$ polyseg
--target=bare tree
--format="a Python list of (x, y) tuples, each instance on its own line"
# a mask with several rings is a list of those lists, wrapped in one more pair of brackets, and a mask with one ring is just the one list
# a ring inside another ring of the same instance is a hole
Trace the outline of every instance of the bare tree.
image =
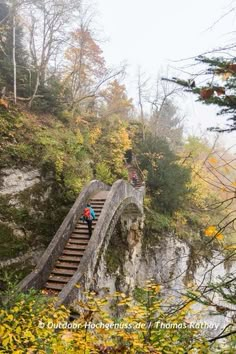
[(142, 127), (142, 137), (143, 141), (145, 140), (146, 130), (146, 122), (144, 110), (144, 103), (147, 99), (147, 92), (148, 88), (147, 87), (149, 80), (149, 78), (146, 78), (144, 74), (144, 73), (141, 72), (141, 68), (139, 66), (138, 71), (137, 85), (138, 97), (138, 104), (140, 112), (140, 119)]
[(81, 6), (76, 30), (70, 33), (69, 46), (65, 53), (64, 77), (63, 85), (66, 92), (67, 90), (67, 102), (72, 112), (79, 111), (87, 105), (93, 106), (96, 98), (100, 96), (100, 91), (107, 82), (124, 73), (124, 68), (123, 64), (119, 69), (107, 68), (102, 52), (99, 41), (96, 37), (94, 28), (93, 27), (93, 18), (94, 14), (90, 7), (84, 8)]
[(12, 58), (13, 62), (14, 82), (14, 102), (16, 105), (17, 97), (17, 84), (16, 79), (17, 81), (16, 74), (16, 4), (15, 0), (13, 0), (12, 7), (12, 23), (13, 41), (13, 45)]
[(148, 101), (151, 105), (150, 124), (151, 133), (157, 137), (166, 138), (172, 147), (176, 147), (180, 144), (182, 137), (183, 132), (183, 128), (182, 123), (184, 118), (179, 112), (173, 100), (173, 99), (178, 93), (179, 89), (174, 86), (162, 81), (159, 79), (157, 79), (155, 87), (153, 91), (155, 95), (151, 95)]
[(28, 28), (29, 34), (29, 47), (31, 58), (31, 62), (36, 76), (34, 86), (33, 93), (28, 106), (31, 106), (37, 94), (40, 85), (44, 86), (46, 83), (49, 66), (55, 57), (60, 54), (60, 51), (67, 40), (68, 32), (68, 25), (72, 23), (73, 13), (76, 9), (76, 6), (79, 2), (79, 0), (37, 0), (32, 2), (28, 8), (28, 13), (29, 23)]

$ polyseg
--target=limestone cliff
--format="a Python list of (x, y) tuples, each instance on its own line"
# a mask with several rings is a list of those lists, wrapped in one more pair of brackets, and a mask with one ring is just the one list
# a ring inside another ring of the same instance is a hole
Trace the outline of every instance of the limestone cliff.
[(35, 266), (40, 256), (58, 228), (67, 212), (70, 206), (55, 180), (52, 170), (45, 171), (27, 166), (15, 168), (2, 168), (0, 171), (0, 270), (9, 270), (10, 265), (14, 273), (21, 269), (25, 269), (24, 275)]
[[(158, 242), (152, 246), (148, 245), (144, 242), (143, 222), (141, 219), (139, 223), (128, 225), (121, 222), (114, 235), (107, 251), (100, 260), (100, 265), (95, 277), (95, 282), (97, 290), (106, 289), (113, 291), (117, 290), (129, 293), (133, 291), (136, 287), (140, 287), (144, 286), (146, 281), (152, 279), (156, 282), (162, 285), (162, 297), (167, 298), (173, 296), (175, 302), (178, 301), (186, 290), (188, 286), (199, 285), (203, 286), (211, 282), (217, 281), (219, 276), (223, 276), (227, 274), (236, 272), (236, 261), (225, 262), (222, 251), (210, 250), (203, 255), (201, 247), (198, 249), (193, 249), (187, 241), (181, 240), (172, 233), (163, 234), (162, 236), (158, 235)], [(215, 329), (210, 332), (213, 336), (220, 332), (228, 322), (229, 317), (233, 316), (233, 312), (230, 311), (222, 315), (209, 316), (211, 312), (216, 312), (214, 307), (210, 307), (206, 313), (202, 315), (201, 321), (206, 321), (213, 324)], [(221, 299), (217, 297), (216, 303), (224, 307), (225, 302)], [(201, 310), (201, 306), (195, 305), (195, 310)], [(125, 250), (119, 247), (121, 244), (126, 245)], [(154, 239), (156, 235), (152, 235)]]

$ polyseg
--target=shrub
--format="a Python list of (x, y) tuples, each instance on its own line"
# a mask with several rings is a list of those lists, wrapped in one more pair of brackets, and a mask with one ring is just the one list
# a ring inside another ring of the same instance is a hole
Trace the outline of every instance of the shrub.
[(172, 215), (174, 211), (175, 211), (182, 207), (186, 201), (186, 198), (189, 192), (188, 184), (190, 180), (190, 171), (189, 169), (178, 164), (178, 158), (169, 148), (166, 142), (150, 135), (144, 142), (139, 143), (138, 150), (139, 148), (138, 158), (141, 168), (147, 170), (147, 178), (146, 182), (147, 188), (152, 198), (153, 207), (160, 212)]

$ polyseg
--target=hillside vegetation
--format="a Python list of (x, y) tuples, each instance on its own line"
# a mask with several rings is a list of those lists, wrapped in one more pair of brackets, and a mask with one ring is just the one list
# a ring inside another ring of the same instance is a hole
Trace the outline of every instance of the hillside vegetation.
[[(146, 187), (146, 194), (144, 202), (145, 218), (143, 250), (155, 249), (160, 240), (171, 234), (183, 240), (191, 246), (191, 256), (194, 261), (195, 254), (211, 257), (213, 250), (217, 250), (229, 260), (233, 259), (235, 248), (235, 236), (234, 227), (236, 172), (235, 159), (215, 141), (212, 145), (204, 138), (183, 135), (184, 128), (182, 115), (175, 101), (175, 91), (169, 82), (156, 81), (149, 87), (141, 69), (137, 76), (137, 97), (129, 97), (124, 81), (125, 68), (122, 64), (115, 68), (108, 67), (103, 54), (101, 44), (88, 9), (79, 0), (17, 1), (2, 0), (0, 6), (0, 261), (5, 262), (25, 255), (28, 251), (45, 250), (82, 188), (91, 180), (98, 179), (111, 186), (118, 178), (128, 180), (127, 160), (131, 153)], [(189, 288), (188, 298), (184, 297), (178, 307), (168, 303), (163, 305), (159, 285), (150, 283), (143, 289), (139, 289), (130, 297), (125, 294), (116, 293), (104, 300), (97, 298), (95, 293), (87, 294), (87, 300), (78, 304), (86, 310), (77, 323), (81, 325), (79, 332), (39, 328), (39, 315), (45, 321), (67, 321), (69, 314), (68, 308), (55, 309), (53, 301), (33, 291), (28, 294), (19, 294), (13, 284), (30, 272), (32, 265), (21, 265), (1, 268), (0, 287), (6, 290), (1, 295), (0, 328), (0, 351), (4, 353), (75, 353), (165, 353), (211, 353), (210, 344), (198, 329), (173, 332), (146, 326), (150, 321), (153, 326), (158, 312), (163, 322), (184, 323), (188, 320), (189, 299), (211, 306), (210, 299), (193, 286)], [(100, 328), (94, 332), (85, 330), (85, 321), (130, 323), (134, 321), (145, 326), (138, 331), (123, 329), (109, 333)], [(14, 192), (7, 192), (6, 180), (17, 179), (21, 185), (21, 174), (28, 175), (33, 172), (36, 177), (33, 185)], [(235, 303), (233, 282), (230, 278), (211, 288), (231, 304)], [(114, 250), (108, 248), (110, 259), (111, 271), (116, 272), (123, 255), (116, 242)], [(227, 353), (235, 353), (235, 344), (233, 340), (225, 345)], [(115, 312), (113, 317), (106, 308), (108, 301)], [(221, 348), (213, 344), (213, 353), (222, 353)]]

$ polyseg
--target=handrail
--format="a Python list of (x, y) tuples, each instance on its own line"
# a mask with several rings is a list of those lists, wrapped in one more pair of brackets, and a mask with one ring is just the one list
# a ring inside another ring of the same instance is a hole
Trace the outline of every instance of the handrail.
[(79, 195), (63, 222), (53, 238), (51, 242), (44, 253), (35, 269), (25, 278), (20, 282), (19, 287), (20, 291), (25, 291), (32, 287), (39, 289), (42, 287), (47, 280), (53, 268), (56, 261), (62, 253), (65, 246), (69, 238), (71, 233), (74, 229), (77, 222), (78, 218), (82, 213), (87, 201), (94, 195), (98, 192), (103, 190), (107, 191), (110, 190), (110, 187), (99, 181), (93, 180), (85, 187)]

